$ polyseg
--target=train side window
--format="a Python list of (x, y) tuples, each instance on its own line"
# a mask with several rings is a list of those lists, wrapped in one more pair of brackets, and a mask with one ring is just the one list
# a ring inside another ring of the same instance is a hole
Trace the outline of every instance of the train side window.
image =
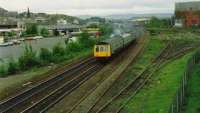
[(96, 52), (99, 52), (99, 47), (97, 45), (96, 50)]
[(107, 46), (105, 46), (104, 51), (107, 52), (108, 50)]
[(103, 52), (104, 51), (104, 47), (100, 47), (100, 51)]

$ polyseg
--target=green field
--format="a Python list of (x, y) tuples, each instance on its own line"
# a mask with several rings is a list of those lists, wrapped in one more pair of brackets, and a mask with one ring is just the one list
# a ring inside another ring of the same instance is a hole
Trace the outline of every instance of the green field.
[(188, 81), (187, 94), (187, 103), (184, 109), (186, 109), (181, 113), (199, 113), (200, 111), (200, 73), (199, 75), (200, 71), (200, 64), (199, 64), (195, 66), (191, 75), (190, 76), (189, 83)]
[(152, 79), (148, 85), (144, 88), (133, 98), (128, 102), (123, 111), (123, 113), (133, 113), (134, 110), (134, 113), (168, 113), (169, 108), (173, 100), (173, 98), (175, 95), (180, 84), (180, 81), (187, 63), (187, 60), (190, 58), (191, 54), (189, 54), (179, 59), (169, 63), (162, 67), (159, 71), (155, 73)]

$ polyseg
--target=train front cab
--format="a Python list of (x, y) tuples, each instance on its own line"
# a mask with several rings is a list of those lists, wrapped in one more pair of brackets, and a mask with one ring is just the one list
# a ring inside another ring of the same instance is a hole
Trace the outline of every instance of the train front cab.
[(99, 60), (105, 60), (110, 58), (112, 54), (111, 50), (111, 46), (108, 44), (104, 43), (100, 43), (100, 44), (95, 45), (94, 50), (94, 57)]

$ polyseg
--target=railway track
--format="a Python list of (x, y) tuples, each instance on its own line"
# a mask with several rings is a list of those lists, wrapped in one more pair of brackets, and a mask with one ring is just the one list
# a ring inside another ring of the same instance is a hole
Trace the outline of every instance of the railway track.
[[(88, 107), (91, 106), (96, 103), (95, 100), (92, 102), (91, 103), (88, 101), (92, 100), (87, 98), (93, 98), (93, 96), (96, 98), (101, 98), (101, 94), (104, 94), (101, 92), (104, 92), (104, 90), (99, 91), (102, 93), (100, 94), (99, 92), (97, 97), (96, 95), (95, 97), (95, 93), (93, 92), (90, 93), (94, 96), (89, 95), (91, 96), (86, 95), (88, 96), (84, 96), (81, 100), (80, 98), (80, 101), (75, 104), (75, 106), (70, 106), (73, 108), (65, 112), (70, 113), (76, 113), (80, 111), (80, 112), (84, 112), (88, 110), (87, 106)], [(136, 55), (135, 54), (134, 59), (142, 52), (144, 47), (145, 43), (147, 40), (146, 38), (143, 38), (137, 42), (137, 46), (134, 46), (132, 48), (134, 47), (134, 51), (136, 52), (132, 52), (130, 53), (135, 53)], [(81, 108), (80, 109), (81, 105), (83, 109), (83, 103), (87, 102), (85, 103), (89, 102), (89, 106), (87, 103), (86, 107), (84, 104), (84, 110), (80, 110)], [(100, 85), (99, 83), (98, 88), (97, 87), (93, 88), (96, 90), (97, 93), (99, 90)], [(126, 52), (124, 53), (128, 54), (131, 52)], [(113, 81), (115, 80), (113, 79), (112, 79)], [(116, 82), (118, 80), (117, 78)], [(134, 63), (134, 60), (133, 61)], [(130, 61), (129, 62), (130, 64)]]
[(23, 92), (0, 103), (0, 112), (3, 113), (16, 113), (20, 112), (29, 113), (33, 111), (35, 113), (35, 111), (39, 112), (43, 112), (58, 101), (65, 95), (68, 94), (88, 79), (102, 67), (102, 64), (98, 64), (95, 59), (91, 58), (89, 58), (75, 65), (68, 69), (64, 72), (34, 87)]
[[(119, 108), (116, 108), (116, 106), (113, 102), (121, 98), (122, 98), (127, 95), (129, 91), (132, 91), (131, 94), (136, 94), (146, 83), (151, 77), (152, 75), (156, 70), (164, 61), (164, 60), (168, 53), (168, 50), (170, 47), (169, 43), (156, 58), (153, 64), (148, 66), (142, 73), (137, 76), (123, 88), (114, 96), (108, 100), (107, 99), (106, 103), (102, 104), (104, 102), (98, 102), (101, 104), (97, 105), (95, 105), (86, 113), (103, 113), (112, 112), (116, 111), (117, 112)], [(115, 109), (112, 109), (113, 105), (114, 106)]]
[[(133, 98), (149, 80), (152, 76), (155, 71), (165, 62), (171, 58), (177, 58), (184, 55), (189, 51), (193, 50), (195, 48), (191, 47), (186, 47), (182, 48), (179, 52), (171, 53), (171, 51), (173, 48), (173, 46), (169, 44), (168, 44), (156, 58), (153, 62), (153, 64), (149, 65), (145, 71), (143, 71), (143, 73), (135, 78), (135, 79), (122, 90), (101, 107), (100, 107), (98, 111), (94, 112), (97, 113), (105, 113), (109, 112), (116, 113), (120, 113), (123, 108), (131, 98)], [(126, 97), (127, 101), (124, 103), (120, 105), (116, 105), (117, 101), (118, 100), (125, 99)], [(92, 109), (90, 112), (87, 113), (92, 113)]]

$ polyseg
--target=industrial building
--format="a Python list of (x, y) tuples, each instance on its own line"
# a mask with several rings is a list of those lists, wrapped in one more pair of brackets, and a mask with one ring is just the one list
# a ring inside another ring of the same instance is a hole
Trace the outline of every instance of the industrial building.
[(185, 27), (200, 26), (200, 1), (195, 1), (193, 2), (180, 2), (175, 4), (175, 18), (176, 18), (175, 22), (175, 26), (181, 27)]

